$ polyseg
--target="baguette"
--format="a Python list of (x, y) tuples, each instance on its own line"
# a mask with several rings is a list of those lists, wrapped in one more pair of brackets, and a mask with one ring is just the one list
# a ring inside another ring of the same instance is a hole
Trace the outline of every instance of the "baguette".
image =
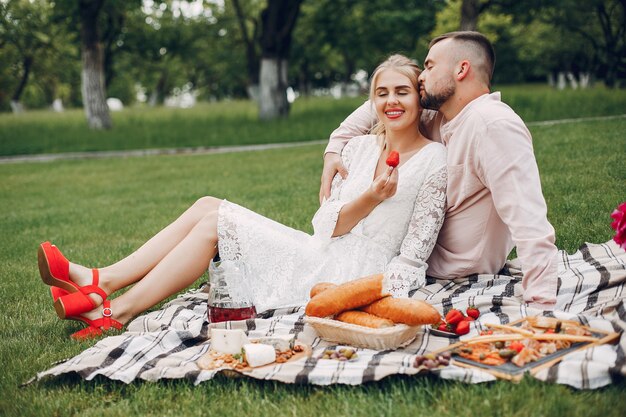
[(394, 323), (390, 320), (382, 318), (376, 316), (362, 311), (355, 310), (351, 310), (340, 313), (334, 319), (342, 322), (349, 323), (370, 328), (386, 328), (394, 326)]
[(385, 297), (366, 306), (360, 309), (363, 311), (374, 315), (380, 317), (388, 319), (396, 323), (401, 323), (413, 326), (427, 324), (434, 324), (440, 321), (441, 318), (436, 309), (426, 302), (419, 300), (404, 298), (399, 298)]
[(319, 317), (325, 317), (335, 315), (341, 312), (358, 308), (367, 305), (388, 295), (389, 294), (383, 293), (383, 274), (377, 274), (350, 281), (340, 285), (328, 289), (316, 295), (309, 302), (306, 306), (305, 312), (308, 316)]
[(311, 300), (314, 297), (318, 294), (330, 288), (336, 287), (337, 285), (333, 283), (327, 282), (320, 282), (312, 287), (310, 291), (310, 296)]

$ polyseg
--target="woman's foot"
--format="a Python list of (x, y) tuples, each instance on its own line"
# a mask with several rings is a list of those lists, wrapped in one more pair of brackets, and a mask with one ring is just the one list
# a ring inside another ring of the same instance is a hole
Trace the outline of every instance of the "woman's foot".
[[(132, 317), (124, 313), (123, 309), (116, 305), (116, 300), (112, 300), (108, 303), (108, 309), (112, 312), (116, 312), (110, 316), (112, 318), (124, 325), (129, 321)], [(86, 318), (90, 320), (96, 320), (103, 317), (103, 312), (104, 308), (102, 304), (92, 310), (83, 314), (82, 317)]]
[(67, 294), (59, 296), (55, 301), (54, 305), (58, 315), (62, 319), (71, 316), (79, 316), (88, 311), (92, 310), (106, 300), (108, 293), (100, 287), (99, 269), (90, 270), (79, 265), (70, 263), (56, 246), (47, 241), (38, 246), (38, 264), (41, 277), (43, 282), (52, 287), (57, 287), (67, 292)]
[(72, 334), (70, 338), (81, 341), (94, 338), (99, 336), (111, 329), (122, 330), (128, 319), (123, 319), (119, 317), (114, 317), (113, 310), (111, 307), (111, 303), (109, 300), (105, 300), (102, 305), (102, 306), (86, 313), (79, 317), (74, 318), (87, 324), (87, 327)]
[[(84, 266), (70, 262), (69, 265), (69, 279), (75, 284), (80, 287), (92, 285), (93, 281), (93, 270)], [(93, 292), (88, 294), (88, 295), (94, 303), (95, 308), (96, 307), (100, 306), (104, 300), (101, 294)], [(98, 285), (107, 296), (111, 293), (107, 289), (106, 283), (101, 274), (99, 274), (99, 281)]]

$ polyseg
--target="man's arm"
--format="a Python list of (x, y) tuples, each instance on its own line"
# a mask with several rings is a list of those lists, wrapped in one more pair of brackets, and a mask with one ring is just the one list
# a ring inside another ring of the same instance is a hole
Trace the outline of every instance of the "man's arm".
[(507, 226), (517, 249), (517, 254), (522, 266), (523, 275), (524, 301), (535, 307), (542, 309), (551, 309), (556, 301), (557, 281), (557, 249), (555, 245), (555, 232), (547, 217), (547, 207), (542, 193), (539, 173), (532, 147), (530, 134), (522, 122), (502, 120), (491, 124), (479, 144), (477, 151), (479, 158), (478, 174), (491, 192), (497, 213)]
[(325, 154), (330, 152), (340, 154), (346, 143), (353, 137), (368, 134), (371, 129), (377, 121), (377, 116), (370, 101), (367, 100), (347, 117), (340, 125), (340, 126), (331, 133), (328, 144), (325, 151)]

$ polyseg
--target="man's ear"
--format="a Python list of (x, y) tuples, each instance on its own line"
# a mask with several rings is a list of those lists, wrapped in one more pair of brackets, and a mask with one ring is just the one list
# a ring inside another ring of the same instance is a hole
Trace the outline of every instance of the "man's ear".
[(469, 73), (471, 66), (470, 62), (467, 60), (463, 60), (458, 63), (458, 64), (456, 76), (457, 81), (460, 81), (464, 79)]

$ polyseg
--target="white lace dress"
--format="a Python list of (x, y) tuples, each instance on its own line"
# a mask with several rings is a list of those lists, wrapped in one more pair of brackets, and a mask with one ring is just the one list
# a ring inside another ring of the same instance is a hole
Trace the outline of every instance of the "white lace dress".
[(218, 250), (222, 260), (241, 260), (247, 264), (249, 272), (248, 282), (243, 283), (258, 312), (273, 308), (302, 305), (308, 301), (310, 288), (316, 283), (324, 281), (340, 283), (371, 274), (385, 272), (385, 286), (397, 297), (406, 297), (410, 289), (424, 285), (428, 258), (434, 245), (445, 214), (445, 196), (447, 177), (445, 147), (438, 143), (428, 144), (399, 167), (399, 181), (396, 194), (380, 204), (348, 233), (339, 237), (332, 237), (338, 215), (343, 205), (355, 199), (371, 186), (381, 149), (372, 134), (351, 139), (343, 150), (342, 159), (350, 174), (345, 181), (338, 174), (333, 181), (331, 197), (322, 204), (312, 220), (314, 231), (313, 235), (288, 227), (226, 200), (220, 204), (218, 220)]

